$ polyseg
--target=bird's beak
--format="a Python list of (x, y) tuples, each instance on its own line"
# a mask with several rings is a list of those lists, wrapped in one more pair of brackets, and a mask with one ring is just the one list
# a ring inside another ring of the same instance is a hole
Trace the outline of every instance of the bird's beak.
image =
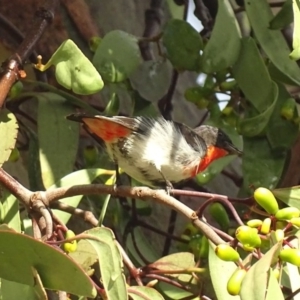
[(240, 156), (244, 153), (241, 151), (236, 147), (233, 144), (229, 143), (225, 146), (225, 149), (228, 153), (230, 155), (235, 155)]

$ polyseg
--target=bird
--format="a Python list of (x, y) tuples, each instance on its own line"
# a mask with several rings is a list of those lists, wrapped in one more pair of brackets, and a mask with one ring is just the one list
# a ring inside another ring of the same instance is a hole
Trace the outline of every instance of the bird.
[(154, 118), (141, 116), (137, 117), (114, 116), (110, 117), (99, 115), (88, 115), (84, 113), (77, 113), (67, 116), (68, 120), (79, 122), (83, 124), (84, 129), (96, 139), (104, 142), (108, 154), (115, 164), (131, 177), (141, 183), (151, 187), (156, 187), (164, 185), (168, 188), (172, 188), (174, 184), (193, 177), (207, 168), (216, 159), (229, 155), (241, 155), (242, 153), (232, 142), (230, 138), (219, 128), (207, 125), (202, 125), (193, 129), (184, 124), (164, 119), (163, 117)]

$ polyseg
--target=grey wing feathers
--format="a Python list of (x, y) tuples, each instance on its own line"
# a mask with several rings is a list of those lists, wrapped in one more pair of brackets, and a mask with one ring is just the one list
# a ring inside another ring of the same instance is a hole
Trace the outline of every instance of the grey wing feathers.
[(197, 151), (201, 152), (206, 152), (207, 148), (207, 146), (203, 138), (202, 138), (189, 127), (183, 124), (175, 122), (175, 126), (177, 127), (184, 137), (186, 141), (191, 147)]

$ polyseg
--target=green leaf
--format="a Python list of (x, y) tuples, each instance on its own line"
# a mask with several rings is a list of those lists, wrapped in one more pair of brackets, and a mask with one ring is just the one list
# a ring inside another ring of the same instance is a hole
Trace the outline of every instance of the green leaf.
[[(283, 73), (287, 75), (296, 85), (300, 85), (300, 70), (298, 66), (294, 61), (290, 60), (289, 55), (290, 51), (288, 46), (281, 32), (269, 29), (269, 22), (273, 17), (271, 9), (267, 1), (255, 0), (249, 0), (245, 2), (245, 6), (248, 17), (254, 32), (256, 38), (260, 44), (263, 50), (276, 67)], [(258, 80), (260, 77), (257, 74)]]
[(241, 34), (230, 1), (226, 0), (218, 0), (218, 11), (212, 33), (211, 37), (205, 47), (201, 60), (201, 70), (206, 73), (211, 73), (220, 71), (234, 64), (237, 59), (239, 55)]
[(14, 149), (18, 132), (18, 126), (17, 121), (13, 113), (10, 112), (6, 109), (1, 109), (0, 114), (0, 142), (1, 140), (0, 147), (0, 167), (8, 160), (12, 149)]
[(134, 102), (134, 107), (133, 116), (137, 116), (146, 115), (150, 117), (156, 117), (160, 114), (159, 113), (157, 106), (155, 103), (153, 103), (141, 97), (137, 91), (132, 91), (131, 93), (131, 97), (133, 104)]
[(272, 191), (276, 198), (277, 198), (285, 203), (289, 206), (295, 207), (299, 209), (300, 209), (300, 186), (292, 186), (294, 187), (276, 189), (272, 190)]
[(243, 280), (240, 293), (241, 299), (246, 300), (265, 300), (267, 289), (268, 291), (268, 276), (270, 267), (277, 259), (282, 246), (281, 247), (281, 243), (277, 243), (258, 261), (248, 270), (246, 275)]
[(86, 95), (93, 94), (99, 91), (103, 88), (103, 82), (100, 75), (97, 71), (93, 65), (89, 60), (81, 51), (72, 40), (69, 39), (64, 42), (61, 45), (52, 56), (45, 66), (40, 71), (44, 71), (52, 65), (56, 65), (55, 75), (58, 82), (60, 84), (67, 89), (71, 89), (75, 93), (82, 95)]
[(265, 99), (266, 103), (272, 101), (272, 104), (264, 111), (260, 114), (255, 116), (255, 117), (243, 119), (239, 121), (238, 128), (239, 133), (244, 136), (251, 137), (253, 137), (259, 135), (264, 132), (269, 122), (269, 121), (273, 114), (273, 112), (277, 102), (278, 92), (278, 88), (276, 84), (277, 83), (272, 82), (272, 85), (271, 94), (267, 96), (271, 97), (269, 99)]
[(137, 68), (142, 60), (138, 44), (137, 38), (123, 31), (119, 30), (114, 30), (105, 35), (98, 48), (97, 49), (93, 58), (93, 62), (96, 68), (106, 81), (111, 82), (119, 82), (123, 81), (129, 77)]
[(145, 99), (150, 101), (155, 102), (162, 98), (167, 92), (171, 82), (172, 72), (172, 66), (168, 60), (154, 61), (150, 60), (142, 63), (137, 69), (130, 77), (130, 81), (134, 89), (136, 89), (141, 96)]
[(39, 145), (38, 138), (36, 133), (31, 131), (32, 130), (28, 130), (29, 139), (28, 160), (27, 166), (28, 174), (30, 189), (34, 191), (43, 190), (44, 186), (41, 174), (41, 168), (39, 156)]
[(120, 106), (120, 100), (118, 94), (115, 92), (111, 92), (110, 96), (109, 101), (107, 104), (103, 113), (103, 115), (108, 116), (114, 116), (119, 114)]
[(161, 292), (168, 297), (165, 299), (180, 300), (185, 299), (198, 300), (199, 298), (200, 297), (191, 298), (193, 295), (194, 294), (190, 291), (184, 290), (181, 288), (179, 288), (171, 284), (166, 283), (162, 281), (161, 280), (158, 284), (158, 287)]
[(126, 284), (121, 255), (115, 240), (114, 234), (110, 229), (102, 227), (103, 228), (94, 228), (84, 233), (90, 235), (97, 239), (86, 239), (93, 247), (97, 254), (98, 258), (99, 265), (101, 273), (101, 280), (104, 286), (106, 294), (108, 300), (123, 299), (128, 299)]
[[(112, 175), (116, 171), (112, 171), (103, 169), (84, 169), (72, 173), (66, 176), (59, 180), (47, 190), (51, 190), (60, 187), (69, 187), (80, 184), (91, 184), (98, 176), (107, 175)], [(78, 206), (83, 196), (79, 195), (77, 196), (65, 198), (59, 201), (71, 206), (76, 207)], [(53, 209), (53, 212), (65, 225), (71, 216), (71, 214), (58, 210)]]
[(285, 154), (279, 155), (275, 155), (265, 137), (258, 137), (256, 138), (244, 138), (244, 144), (243, 155), (242, 168), (244, 176), (244, 181), (243, 185), (248, 192), (252, 194), (253, 193), (249, 187), (252, 185), (258, 187), (262, 186), (270, 189), (275, 188), (281, 176), (284, 166), (286, 158)]
[(1, 300), (21, 299), (40, 300), (45, 300), (47, 299), (44, 294), (44, 298), (43, 299), (42, 295), (37, 295), (36, 292), (36, 288), (28, 285), (22, 284), (15, 282), (6, 280), (2, 278), (3, 279), (0, 279), (1, 288), (0, 293)]
[(269, 61), (267, 64), (269, 73), (270, 73), (271, 78), (277, 82), (278, 82), (290, 85), (295, 85), (294, 81), (290, 79), (287, 75), (280, 71), (273, 63)]
[(69, 253), (69, 256), (78, 264), (83, 268), (83, 270), (87, 272), (88, 274), (95, 269), (95, 268), (94, 264), (98, 262), (98, 257), (92, 245), (85, 239), (82, 239), (78, 241), (76, 251), (74, 252)]
[(292, 23), (293, 21), (293, 13), (292, 0), (288, 0), (286, 1), (285, 1), (280, 10), (276, 15), (270, 22), (270, 29), (276, 30), (280, 30), (286, 27)]
[(293, 8), (294, 22), (293, 43), (293, 50), (291, 54), (290, 52), (290, 58), (294, 60), (298, 60), (300, 57), (300, 4), (299, 0), (293, 0), (293, 5), (292, 3)]
[(129, 293), (130, 297), (134, 300), (164, 300), (164, 299), (160, 293), (153, 288), (152, 288), (145, 286), (131, 286), (129, 289)]
[(19, 209), (19, 202), (16, 197), (8, 192), (7, 190), (2, 188), (0, 194), (0, 224), (7, 224), (9, 228), (11, 228), (18, 232), (21, 232), (21, 227)]
[(278, 281), (273, 274), (272, 270), (270, 269), (268, 273), (268, 282), (267, 284), (268, 288), (266, 294), (265, 300), (283, 300), (285, 299), (282, 292), (281, 288)]
[(46, 188), (50, 186), (55, 182), (72, 171), (77, 153), (77, 149), (79, 133), (79, 125), (74, 122), (70, 122), (64, 117), (74, 111), (73, 107), (67, 104), (64, 98), (52, 93), (40, 93), (36, 95), (39, 100), (38, 111), (38, 125), (39, 153), (41, 168), (43, 182)]
[(284, 150), (288, 149), (292, 146), (296, 139), (298, 135), (298, 126), (292, 122), (284, 119), (280, 116), (280, 112), (283, 105), (290, 97), (290, 95), (285, 86), (277, 82), (278, 90), (278, 96), (276, 104), (274, 110), (267, 127), (267, 137), (272, 149), (277, 150)]
[(174, 68), (180, 71), (188, 70), (193, 71), (199, 70), (199, 66), (200, 52), (203, 46), (202, 40), (199, 34), (190, 24), (185, 21), (176, 19), (172, 19), (167, 22), (165, 27), (163, 31), (163, 36), (162, 40), (167, 52), (167, 57), (171, 62)]
[(236, 80), (239, 86), (245, 95), (247, 99), (251, 102), (258, 112), (262, 112), (268, 109), (268, 108), (274, 101), (274, 85), (271, 79), (267, 69), (262, 58), (255, 42), (253, 38), (249, 37), (242, 39), (241, 43), (242, 45), (239, 58), (233, 67), (233, 73)]
[(215, 253), (215, 245), (209, 242), (210, 245), (209, 250), (209, 270), (214, 290), (218, 299), (227, 300), (237, 300), (242, 299), (238, 296), (232, 296), (228, 293), (227, 288), (227, 283), (233, 273), (237, 268), (236, 264), (233, 262), (229, 262), (221, 260)]
[(153, 245), (149, 239), (149, 235), (148, 237), (138, 226), (134, 230), (134, 235), (135, 241), (133, 241), (132, 236), (133, 235), (129, 235), (126, 241), (126, 246), (131, 256), (137, 264), (143, 265), (143, 263), (144, 263), (136, 249), (134, 243), (138, 243), (138, 248), (139, 250), (148, 261), (153, 261), (157, 260), (160, 256), (157, 250), (157, 246)]
[[(126, 244), (127, 253), (129, 253), (132, 258), (134, 263), (138, 265), (143, 265), (144, 263), (143, 259), (141, 258), (140, 253), (143, 253), (143, 257), (144, 257), (149, 261), (155, 261), (161, 257), (159, 253), (158, 247), (161, 246), (156, 243), (152, 243), (147, 234), (139, 227), (135, 227), (132, 231), (132, 234), (127, 235)], [(121, 208), (119, 203), (117, 203), (115, 211), (116, 211), (116, 215), (118, 222), (121, 236), (123, 236), (127, 233), (128, 227), (128, 222), (131, 222), (131, 217), (128, 213), (124, 213), (124, 210)], [(135, 248), (137, 243), (139, 251)], [(134, 241), (132, 236), (133, 236), (134, 234)]]
[(13, 281), (31, 286), (35, 285), (34, 269), (39, 275), (45, 288), (56, 290), (62, 290), (72, 294), (81, 295), (89, 297), (96, 297), (96, 291), (91, 280), (77, 264), (62, 252), (40, 241), (34, 239), (28, 236), (11, 231), (4, 231), (0, 230), (0, 242), (1, 246), (0, 257), (0, 277), (10, 281)]
[[(194, 256), (192, 253), (186, 252), (179, 252), (181, 253), (176, 253), (163, 257), (156, 261), (151, 264), (151, 267), (153, 267), (159, 270), (168, 270), (173, 271), (192, 268), (195, 267), (195, 263)], [(171, 277), (175, 277), (182, 281), (187, 282), (189, 282), (192, 278), (191, 274), (170, 274)]]
[[(295, 292), (299, 289), (300, 276), (299, 272), (299, 268), (295, 265), (288, 263), (286, 263), (285, 270), (287, 271), (289, 279), (289, 284), (292, 292), (297, 294), (298, 295), (294, 297), (294, 300), (299, 300), (300, 294)], [(299, 235), (298, 238), (292, 241), (292, 245), (296, 248), (299, 248)], [(272, 300), (271, 297), (270, 300)]]

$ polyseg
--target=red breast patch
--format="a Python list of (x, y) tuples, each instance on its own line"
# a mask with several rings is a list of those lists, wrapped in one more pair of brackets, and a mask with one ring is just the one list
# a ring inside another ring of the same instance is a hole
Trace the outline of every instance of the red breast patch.
[(192, 170), (191, 175), (193, 177), (197, 175), (199, 173), (205, 170), (209, 165), (211, 163), (215, 160), (222, 157), (226, 156), (228, 153), (226, 150), (212, 146), (209, 146), (207, 150), (206, 156), (202, 158), (200, 164), (198, 165)]
[(126, 127), (119, 124), (111, 120), (104, 119), (100, 118), (83, 118), (82, 120), (84, 123), (91, 131), (105, 142), (113, 142), (120, 138), (128, 136), (131, 132), (131, 130)]

